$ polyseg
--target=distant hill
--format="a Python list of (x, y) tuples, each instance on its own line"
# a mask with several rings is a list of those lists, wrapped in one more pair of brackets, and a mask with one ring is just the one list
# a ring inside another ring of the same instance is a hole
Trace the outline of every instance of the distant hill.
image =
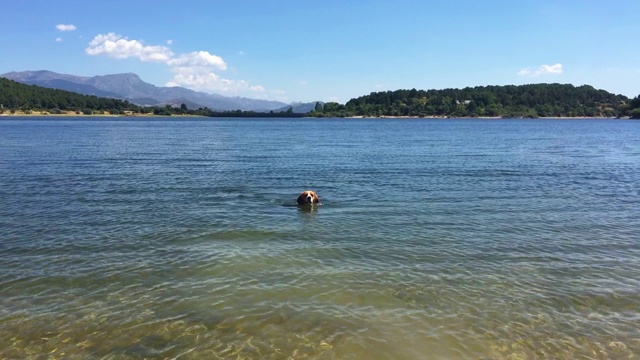
[[(135, 74), (125, 74), (88, 78), (57, 74), (44, 71), (35, 72), (11, 73), (12, 77), (20, 79), (23, 83), (0, 77), (0, 112), (8, 112), (38, 110), (56, 113), (67, 111), (87, 113), (98, 112), (140, 114), (153, 113), (159, 115), (194, 115), (227, 117), (267, 117), (274, 116), (297, 117), (309, 116), (322, 117), (342, 117), (353, 116), (376, 117), (392, 116), (435, 117), (618, 117), (626, 116), (640, 120), (640, 96), (631, 99), (586, 85), (576, 87), (569, 84), (542, 84), (495, 86), (482, 86), (460, 89), (428, 90), (402, 90), (378, 92), (352, 99), (345, 104), (315, 102), (286, 105), (270, 110), (244, 110), (237, 108), (230, 110), (216, 110), (203, 103), (193, 101), (193, 97), (180, 97), (179, 94), (193, 95), (202, 100), (210, 99), (210, 95), (179, 88), (164, 100), (144, 95), (157, 95), (175, 89), (158, 87), (142, 82)], [(261, 100), (221, 97), (227, 100), (237, 100), (236, 106), (252, 102), (263, 104)], [(131, 100), (114, 96), (114, 88), (131, 96)], [(32, 82), (49, 85), (48, 87), (24, 84)], [(54, 85), (68, 90), (53, 89)], [(79, 90), (91, 95), (81, 95)]]
[[(308, 113), (314, 110), (316, 105), (319, 102), (310, 102), (306, 103), (293, 103), (291, 104), (278, 109), (274, 110), (274, 112), (286, 112), (290, 107), (294, 113)], [(320, 102), (321, 105), (324, 102)]]
[(90, 85), (86, 85), (79, 83), (71, 82), (66, 80), (60, 79), (52, 79), (50, 80), (46, 80), (34, 82), (35, 81), (28, 81), (20, 82), (29, 85), (35, 85), (47, 88), (53, 89), (64, 90), (74, 92), (80, 94), (87, 95), (91, 95), (101, 97), (114, 98), (118, 99), (122, 97), (115, 93), (101, 90)]
[(239, 97), (228, 97), (216, 94), (211, 94), (195, 91), (180, 87), (159, 87), (142, 81), (138, 75), (132, 73), (108, 75), (89, 77), (84, 77), (42, 70), (35, 71), (10, 72), (0, 76), (22, 83), (50, 88), (72, 91), (82, 94), (123, 99), (140, 105), (157, 106), (168, 104), (175, 104), (180, 100), (188, 106), (208, 107), (213, 110), (224, 111), (236, 110), (251, 111), (268, 111), (280, 109), (288, 105), (282, 102), (262, 100)]
[[(65, 90), (55, 89), (21, 83), (5, 78), (0, 77), (0, 115), (23, 114), (40, 114), (47, 115), (51, 114), (66, 115), (74, 114), (81, 115), (105, 114), (134, 116), (150, 114), (166, 116), (177, 115), (181, 116), (188, 115), (215, 117), (278, 117), (299, 118), (307, 115), (288, 112), (261, 112), (234, 110), (224, 111), (214, 111), (208, 108), (204, 108), (184, 98), (175, 99), (151, 106), (142, 106), (129, 101), (113, 98), (100, 97), (93, 95), (84, 95)], [(66, 80), (45, 80), (54, 81), (66, 82)]]
[(93, 113), (93, 111), (110, 111), (113, 113), (124, 111), (138, 111), (139, 107), (125, 100), (110, 98), (99, 97), (92, 95), (84, 95), (65, 90), (47, 88), (36, 85), (28, 85), (4, 78), (0, 78), (0, 102), (3, 110), (12, 111), (18, 110), (27, 111), (33, 110), (62, 111), (76, 111), (86, 113)]
[(169, 101), (158, 103), (160, 104), (154, 104), (154, 106), (164, 106), (169, 105), (173, 107), (180, 107), (183, 103), (189, 109), (195, 109), (204, 108), (204, 106), (200, 104), (195, 103), (187, 99), (183, 98), (177, 98), (179, 99), (174, 99)]
[(421, 90), (414, 89), (378, 92), (352, 99), (344, 105), (333, 103), (324, 104), (322, 110), (312, 112), (310, 116), (365, 116), (369, 117), (390, 116), (441, 117), (525, 117), (529, 118), (546, 117), (612, 117), (628, 115), (634, 107), (634, 102), (629, 100), (626, 96), (614, 94), (585, 85), (576, 87), (570, 84), (530, 84), (528, 85), (486, 86), (470, 87), (461, 89)]

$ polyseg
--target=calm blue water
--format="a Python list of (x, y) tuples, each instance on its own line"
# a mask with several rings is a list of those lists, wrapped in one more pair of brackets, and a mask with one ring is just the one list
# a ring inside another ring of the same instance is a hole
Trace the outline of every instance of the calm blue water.
[[(180, 119), (139, 121), (104, 119), (4, 119), (0, 128), (0, 358), (355, 359), (510, 359), (637, 358), (640, 352), (640, 122), (607, 120), (413, 120), (349, 119), (297, 120)], [(320, 206), (302, 209), (294, 204), (299, 191), (315, 189), (323, 200)]]

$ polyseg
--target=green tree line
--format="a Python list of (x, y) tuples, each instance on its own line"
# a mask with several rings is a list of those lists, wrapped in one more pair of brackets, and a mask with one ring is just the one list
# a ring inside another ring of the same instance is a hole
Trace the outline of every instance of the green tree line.
[(487, 86), (469, 87), (461, 89), (427, 90), (402, 90), (378, 92), (352, 99), (343, 105), (336, 103), (318, 104), (311, 116), (328, 117), (358, 116), (375, 117), (385, 116), (446, 117), (526, 117), (530, 118), (545, 117), (611, 117), (635, 115), (638, 110), (638, 97), (630, 101), (626, 96), (614, 94), (585, 85), (577, 87), (569, 84), (533, 84), (529, 85)]
[(0, 78), (0, 112), (9, 114), (18, 111), (29, 113), (33, 111), (45, 111), (53, 114), (71, 112), (88, 115), (93, 114), (142, 114), (169, 115), (209, 115), (213, 111), (206, 108), (190, 110), (183, 104), (179, 107), (174, 107), (170, 105), (150, 107), (146, 106), (140, 106), (125, 100), (85, 95), (63, 90), (53, 89), (19, 83), (5, 78)]
[(0, 103), (4, 112), (9, 112), (17, 110), (21, 110), (27, 112), (33, 110), (57, 112), (54, 110), (65, 111), (76, 111), (80, 112), (107, 111), (119, 112), (139, 110), (137, 105), (119, 99), (101, 98), (94, 96), (82, 95), (72, 92), (22, 84), (5, 78), (0, 78)]
[[(577, 87), (567, 84), (530, 84), (532, 85), (487, 86), (459, 89), (429, 90), (402, 90), (378, 92), (352, 99), (343, 105), (335, 102), (317, 103), (315, 109), (306, 115), (317, 117), (339, 117), (362, 116), (370, 117), (391, 116), (406, 116), (425, 117), (429, 116), (452, 117), (588, 117), (604, 116), (608, 117), (629, 116), (640, 119), (640, 96), (630, 100), (626, 96), (614, 94), (585, 85)], [(22, 84), (5, 78), (0, 78), (0, 113), (10, 113), (18, 111), (47, 111), (51, 113), (74, 112), (81, 114), (105, 113), (116, 114), (195, 115), (217, 117), (302, 117), (289, 109), (283, 112), (217, 111), (208, 108), (190, 109), (183, 103), (179, 108), (170, 105), (150, 107), (137, 105), (125, 100), (83, 95), (67, 91)]]
[(627, 108), (626, 115), (629, 115), (631, 118), (636, 119), (640, 119), (640, 95), (630, 101), (628, 106)]
[(249, 111), (217, 111), (207, 108), (190, 109), (184, 104), (178, 107), (170, 105), (160, 106), (140, 106), (125, 100), (106, 98), (100, 98), (95, 96), (83, 95), (68, 91), (46, 88), (34, 85), (27, 85), (4, 78), (0, 78), (0, 113), (13, 113), (20, 111), (27, 113), (34, 111), (45, 111), (53, 114), (71, 112), (88, 115), (93, 114), (150, 114), (166, 116), (175, 115), (191, 115), (217, 117), (302, 117), (303, 114), (294, 114), (291, 108), (285, 111), (264, 113)]

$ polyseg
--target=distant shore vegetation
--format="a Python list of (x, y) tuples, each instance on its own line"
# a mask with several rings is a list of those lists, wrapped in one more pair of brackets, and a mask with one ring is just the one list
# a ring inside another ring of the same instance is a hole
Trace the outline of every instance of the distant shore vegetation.
[(429, 90), (402, 90), (378, 92), (352, 99), (343, 105), (335, 103), (318, 104), (311, 115), (333, 117), (351, 116), (374, 117), (498, 117), (521, 118), (558, 117), (616, 117), (640, 115), (640, 97), (631, 100), (622, 95), (617, 95), (585, 85), (577, 87), (569, 84), (530, 84), (532, 85), (487, 86), (459, 89)]
[(84, 95), (64, 90), (46, 88), (35, 85), (28, 85), (4, 78), (0, 78), (0, 115), (79, 115), (146, 116), (152, 115), (161, 116), (197, 116), (220, 117), (303, 117), (307, 114), (294, 113), (290, 107), (287, 111), (263, 113), (250, 111), (217, 111), (204, 107), (196, 109), (189, 109), (184, 103), (177, 106), (170, 104), (162, 106), (144, 106), (135, 104), (125, 100)]
[(317, 102), (313, 111), (306, 113), (296, 113), (291, 109), (277, 112), (233, 111), (219, 111), (207, 108), (189, 109), (186, 105), (142, 106), (124, 100), (83, 95), (68, 91), (23, 84), (4, 78), (0, 78), (0, 115), (18, 114), (63, 115), (156, 115), (160, 116), (185, 115), (217, 117), (493, 117), (522, 118), (557, 117), (627, 117), (640, 119), (640, 96), (630, 99), (622, 95), (617, 95), (585, 85), (577, 87), (567, 84), (543, 84), (496, 86), (484, 86), (460, 89), (428, 90), (402, 90), (378, 92), (352, 99), (345, 104), (331, 102), (325, 103)]

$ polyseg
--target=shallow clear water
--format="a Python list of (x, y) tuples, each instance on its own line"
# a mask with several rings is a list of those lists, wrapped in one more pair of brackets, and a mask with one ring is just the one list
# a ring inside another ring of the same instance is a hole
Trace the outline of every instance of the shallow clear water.
[[(0, 358), (59, 358), (302, 359), (512, 359), (635, 358), (640, 351), (640, 122), (604, 120), (227, 120), (62, 120), (0, 120), (0, 345)], [(295, 203), (298, 192), (314, 188), (323, 200), (321, 206), (300, 209)]]

